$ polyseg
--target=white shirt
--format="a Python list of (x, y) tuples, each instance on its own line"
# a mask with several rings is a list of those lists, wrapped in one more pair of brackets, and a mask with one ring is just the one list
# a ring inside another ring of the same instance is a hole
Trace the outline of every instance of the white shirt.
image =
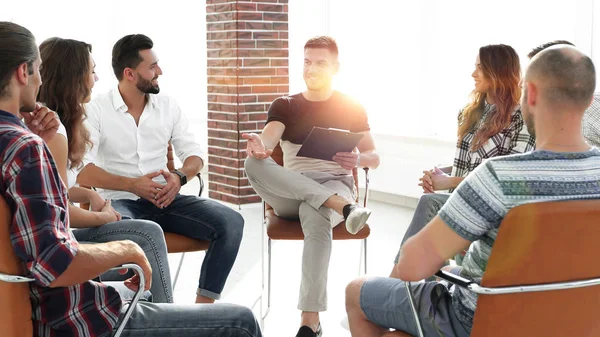
[[(167, 170), (167, 159), (168, 141), (172, 143), (175, 153), (182, 162), (190, 156), (204, 157), (201, 146), (194, 141), (194, 135), (188, 129), (189, 123), (177, 104), (174, 100), (167, 96), (157, 95), (150, 95), (137, 126), (117, 87), (107, 93), (101, 95), (86, 105), (87, 118), (86, 125), (89, 130), (93, 147), (86, 155), (84, 159), (84, 165), (92, 163), (112, 174), (128, 177), (138, 177), (161, 170)], [(106, 199), (140, 199), (137, 195), (128, 192), (98, 189), (99, 193)], [(160, 176), (154, 179), (160, 183), (165, 183), (164, 177)]]
[[(76, 179), (78, 174), (81, 170), (82, 169), (71, 169), (69, 168), (71, 164), (70, 160), (67, 157), (67, 188), (69, 189), (77, 185), (76, 183)], [(68, 137), (67, 132), (65, 127), (59, 119), (60, 126), (59, 124), (59, 129), (57, 130), (57, 134), (63, 135), (66, 139), (68, 145)]]

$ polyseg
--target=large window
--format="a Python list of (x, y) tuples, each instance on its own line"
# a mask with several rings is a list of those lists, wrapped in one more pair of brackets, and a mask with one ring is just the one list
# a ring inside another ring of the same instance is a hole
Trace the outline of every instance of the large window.
[[(290, 31), (298, 30), (303, 33), (290, 34), (291, 74), (291, 90), (302, 90), (301, 61), (302, 46), (308, 36), (318, 34), (331, 34), (339, 43), (341, 68), (336, 80), (336, 88), (355, 96), (368, 108), (373, 133), (455, 139), (456, 117), (459, 109), (467, 103), (473, 86), (472, 73), (479, 47), (488, 44), (504, 43), (512, 46), (520, 54), (522, 66), (527, 66), (527, 53), (535, 46), (548, 41), (558, 39), (570, 40), (587, 53), (592, 51), (593, 15), (593, 0), (559, 1), (537, 0), (520, 1), (516, 0), (489, 1), (471, 0), (454, 1), (440, 0), (382, 0), (371, 2), (348, 0), (295, 0), (290, 3)], [(596, 9), (596, 16), (600, 20), (600, 10)]]
[(160, 78), (161, 93), (173, 96), (189, 119), (197, 140), (206, 147), (206, 120), (207, 116), (206, 93), (206, 40), (205, 1), (182, 2), (178, 5), (170, 4), (158, 0), (96, 1), (61, 0), (30, 0), (25, 5), (17, 1), (3, 1), (0, 12), (0, 20), (17, 22), (31, 30), (39, 44), (47, 38), (55, 36), (82, 40), (93, 45), (93, 55), (97, 64), (96, 71), (100, 79), (96, 84), (93, 95), (105, 92), (118, 85), (111, 66), (111, 48), (118, 39), (128, 34), (141, 33), (148, 35), (154, 42), (159, 61), (164, 73)]

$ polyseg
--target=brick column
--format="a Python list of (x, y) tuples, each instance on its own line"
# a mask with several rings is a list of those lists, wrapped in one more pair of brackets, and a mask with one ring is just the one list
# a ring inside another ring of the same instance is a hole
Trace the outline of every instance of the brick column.
[(209, 197), (239, 205), (256, 202), (261, 200), (251, 187), (244, 173), (245, 148), (246, 144), (240, 135), (245, 132), (260, 132), (264, 126), (269, 105), (276, 98), (289, 93), (288, 59), (288, 0), (250, 0), (244, 1), (206, 0), (207, 18), (207, 53), (208, 143)]

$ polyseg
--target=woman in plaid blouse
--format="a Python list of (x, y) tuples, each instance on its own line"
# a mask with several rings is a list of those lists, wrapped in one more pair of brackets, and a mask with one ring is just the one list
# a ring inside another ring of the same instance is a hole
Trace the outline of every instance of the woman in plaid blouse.
[[(420, 199), (409, 227), (401, 244), (421, 230), (437, 213), (449, 197), (450, 193), (435, 193), (439, 191), (452, 190), (458, 186), (463, 179), (487, 158), (531, 151), (535, 146), (535, 139), (527, 132), (519, 106), (520, 94), (520, 64), (518, 55), (512, 47), (500, 44), (481, 47), (477, 56), (475, 69), (472, 74), (474, 81), (474, 88), (471, 94), (471, 100), (458, 114), (458, 139), (453, 166), (441, 169), (436, 167), (428, 171), (424, 171), (419, 184), (425, 193)], [(395, 262), (399, 261), (397, 256)], [(395, 277), (393, 271), (391, 276)]]

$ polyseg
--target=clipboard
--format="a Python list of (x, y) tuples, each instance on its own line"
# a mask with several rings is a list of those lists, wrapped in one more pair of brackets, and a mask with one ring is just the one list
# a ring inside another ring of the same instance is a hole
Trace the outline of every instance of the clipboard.
[(339, 152), (352, 152), (356, 147), (364, 135), (359, 133), (353, 133), (345, 130), (330, 128), (313, 127), (313, 128), (302, 145), (297, 154), (298, 157), (305, 157), (329, 161), (333, 161), (333, 156)]

